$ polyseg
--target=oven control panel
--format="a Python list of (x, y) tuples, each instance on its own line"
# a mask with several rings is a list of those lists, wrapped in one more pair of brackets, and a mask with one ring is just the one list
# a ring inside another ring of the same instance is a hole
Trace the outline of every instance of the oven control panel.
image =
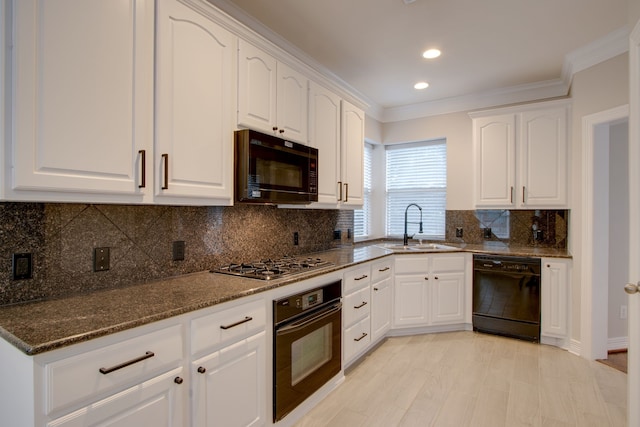
[(305, 310), (311, 307), (313, 307), (323, 302), (323, 289), (319, 289), (312, 292), (306, 294), (300, 297), (296, 298), (296, 307)]

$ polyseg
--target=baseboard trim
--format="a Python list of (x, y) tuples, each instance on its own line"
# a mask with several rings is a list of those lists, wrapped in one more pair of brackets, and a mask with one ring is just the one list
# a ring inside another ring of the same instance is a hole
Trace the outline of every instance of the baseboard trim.
[(626, 337), (620, 337), (608, 338), (607, 345), (607, 349), (608, 351), (615, 350), (619, 350), (628, 349), (629, 344), (628, 337), (624, 336)]

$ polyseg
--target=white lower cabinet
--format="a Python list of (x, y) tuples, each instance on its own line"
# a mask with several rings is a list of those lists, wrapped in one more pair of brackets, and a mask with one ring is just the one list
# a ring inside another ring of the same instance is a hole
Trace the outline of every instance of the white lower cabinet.
[(371, 267), (372, 278), (371, 283), (371, 339), (374, 343), (385, 336), (386, 332), (391, 328), (392, 317), (393, 261), (393, 257), (386, 257), (381, 260), (372, 264)]
[(191, 372), (192, 384), (191, 398), (193, 426), (200, 427), (223, 426), (257, 426), (266, 424), (266, 331), (266, 309), (264, 299), (257, 299), (247, 303), (235, 304), (223, 310), (218, 309), (209, 314), (191, 320), (192, 352)]
[(193, 426), (257, 426), (265, 424), (265, 370), (266, 350), (265, 332), (261, 332), (197, 360), (192, 363), (193, 391), (192, 399), (193, 411)]
[(569, 304), (569, 286), (570, 280), (571, 260), (554, 258), (541, 258), (541, 335), (559, 338), (566, 338), (568, 334)]
[(171, 371), (153, 378), (116, 394), (91, 404), (78, 410), (47, 423), (47, 427), (81, 427), (98, 425), (105, 426), (130, 427), (150, 426), (159, 427), (180, 427), (184, 425), (183, 404), (187, 386), (183, 384), (183, 368), (179, 367)]
[(455, 324), (464, 322), (465, 292), (465, 254), (461, 253), (437, 254), (403, 255), (396, 257), (395, 266), (394, 305), (394, 327), (406, 327)]

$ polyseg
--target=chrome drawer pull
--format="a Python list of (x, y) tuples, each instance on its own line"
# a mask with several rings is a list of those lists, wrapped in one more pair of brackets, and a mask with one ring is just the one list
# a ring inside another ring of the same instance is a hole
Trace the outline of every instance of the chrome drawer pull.
[(362, 275), (362, 276), (354, 278), (354, 280), (358, 281), (361, 280), (362, 280), (368, 277), (368, 275)]
[(363, 333), (361, 337), (358, 338), (354, 338), (354, 341), (358, 342), (365, 338), (368, 334), (367, 333)]
[(156, 354), (152, 353), (154, 352), (148, 351), (144, 355), (139, 357), (123, 363), (109, 368), (99, 368), (99, 372), (105, 375), (115, 371), (134, 364), (142, 361), (152, 357)]
[(354, 306), (354, 309), (358, 309), (363, 307), (368, 304), (366, 303), (368, 302), (363, 301), (362, 304), (358, 305), (359, 306)]
[(221, 325), (220, 328), (224, 330), (226, 330), (250, 321), (254, 319), (253, 318), (248, 316), (244, 318), (244, 319), (229, 325)]

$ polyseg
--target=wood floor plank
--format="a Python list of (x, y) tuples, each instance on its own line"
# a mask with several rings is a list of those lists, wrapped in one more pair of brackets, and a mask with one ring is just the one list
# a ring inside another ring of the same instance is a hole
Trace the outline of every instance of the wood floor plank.
[(474, 426), (508, 427), (529, 426), (537, 427), (596, 426), (622, 427), (626, 425), (626, 374), (602, 364), (586, 360), (558, 348), (473, 332), (447, 333), (390, 338), (348, 371), (342, 385), (297, 423), (295, 427), (319, 427), (368, 426), (381, 427)]

